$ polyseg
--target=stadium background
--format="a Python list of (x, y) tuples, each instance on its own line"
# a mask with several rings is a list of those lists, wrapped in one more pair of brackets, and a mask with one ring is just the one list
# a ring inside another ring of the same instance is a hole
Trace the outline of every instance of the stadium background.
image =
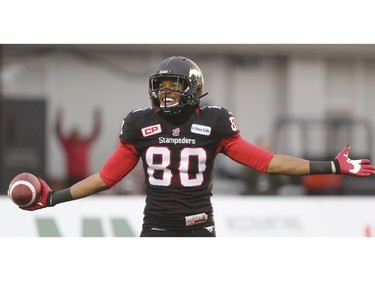
[[(5, 195), (9, 179), (19, 171), (30, 170), (42, 176), (58, 187), (65, 174), (64, 155), (55, 134), (54, 127), (57, 109), (62, 107), (65, 113), (64, 131), (76, 125), (86, 134), (91, 130), (93, 110), (98, 107), (102, 110), (103, 129), (91, 152), (91, 168), (93, 172), (98, 170), (117, 145), (119, 131), (122, 120), (130, 110), (149, 106), (148, 91), (148, 78), (157, 64), (166, 57), (173, 55), (187, 56), (197, 62), (204, 74), (205, 90), (210, 93), (203, 102), (228, 108), (235, 114), (243, 137), (254, 142), (258, 136), (265, 135), (270, 137), (276, 145), (276, 152), (314, 159), (330, 159), (349, 142), (352, 146), (351, 157), (366, 157), (375, 158), (373, 144), (375, 117), (373, 106), (375, 102), (375, 45), (232, 45), (172, 45), (128, 45), (1, 45), (0, 69), (1, 73), (1, 197), (0, 206), (9, 213), (9, 208), (15, 208)], [(375, 186), (372, 178), (360, 180), (346, 177), (340, 194), (332, 194), (332, 190), (327, 189), (328, 201), (322, 203), (321, 198), (305, 196), (306, 190), (297, 178), (276, 198), (246, 198), (249, 205), (264, 202), (258, 208), (267, 207), (269, 211), (277, 204), (288, 206), (296, 205), (282, 218), (273, 216), (272, 212), (259, 214), (259, 217), (251, 217), (252, 209), (247, 210), (237, 224), (252, 231), (227, 235), (337, 235), (339, 227), (328, 230), (336, 215), (344, 210), (352, 214), (352, 221), (361, 224), (340, 233), (351, 236), (370, 235), (375, 221), (369, 214), (373, 213), (371, 201), (367, 204), (360, 200), (373, 200)], [(219, 206), (230, 210), (245, 198), (239, 194), (243, 187), (241, 181), (222, 177), (219, 172), (215, 180), (214, 197), (225, 201)], [(110, 200), (116, 193), (137, 194), (138, 168), (117, 187), (107, 193)], [(240, 165), (220, 156), (215, 167), (221, 170), (235, 172), (240, 169)], [(314, 207), (320, 208), (333, 218), (327, 221), (327, 225), (310, 223), (323, 213), (313, 213)], [(301, 224), (316, 226), (313, 230), (298, 232), (292, 225)], [(52, 217), (68, 210), (70, 206), (60, 206), (48, 212)], [(121, 197), (125, 204), (130, 200), (138, 200), (136, 204), (143, 203), (142, 195), (134, 195), (138, 198)], [(24, 234), (16, 232), (2, 232), (0, 235), (41, 235), (32, 231)], [(292, 230), (269, 231), (291, 222)], [(306, 215), (296, 219), (296, 215), (306, 210), (305, 205), (313, 204)], [(27, 214), (31, 220), (39, 220), (38, 215)], [(254, 225), (268, 225), (268, 228), (257, 227), (255, 232)], [(74, 236), (81, 233), (64, 231)], [(3, 217), (3, 226), (7, 225), (7, 219)], [(85, 213), (80, 215), (84, 219), (89, 214)], [(14, 217), (20, 216), (18, 209)], [(42, 211), (41, 217), (48, 215)], [(277, 207), (272, 211), (278, 213)]]

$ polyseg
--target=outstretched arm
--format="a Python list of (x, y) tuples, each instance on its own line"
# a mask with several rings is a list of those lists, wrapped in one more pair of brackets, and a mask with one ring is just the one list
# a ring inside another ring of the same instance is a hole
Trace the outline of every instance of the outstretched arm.
[(343, 174), (355, 176), (369, 176), (375, 174), (375, 167), (370, 164), (370, 160), (366, 159), (352, 160), (349, 157), (350, 146), (348, 145), (331, 161), (312, 161), (287, 155), (275, 154), (243, 140), (239, 134), (223, 140), (218, 147), (218, 151), (222, 151), (233, 160), (263, 173), (289, 175), (301, 176), (305, 175), (322, 174)]
[(296, 175), (298, 176), (316, 174), (343, 174), (355, 176), (369, 176), (375, 173), (375, 167), (370, 164), (370, 160), (366, 159), (352, 160), (349, 157), (350, 146), (348, 144), (336, 157), (333, 161), (310, 161), (285, 155), (274, 155), (267, 168), (267, 173), (273, 174)]
[(138, 162), (139, 156), (134, 146), (130, 144), (120, 143), (118, 148), (106, 162), (100, 172), (92, 175), (68, 188), (54, 192), (43, 179), (39, 179), (42, 187), (42, 196), (40, 200), (37, 204), (21, 209), (32, 211), (47, 207), (51, 207), (57, 204), (82, 198), (92, 195), (105, 190), (114, 185), (129, 173), (135, 166)]
[(275, 155), (274, 155), (269, 164), (266, 172), (270, 174), (297, 175), (295, 176), (309, 175), (310, 173), (310, 161), (303, 159), (286, 155), (283, 155), (277, 154)]
[[(76, 183), (72, 186), (70, 188), (70, 192), (73, 199), (78, 199), (86, 197), (97, 193), (108, 189), (108, 187), (100, 176), (98, 172), (88, 177), (83, 180)], [(58, 202), (54, 202), (52, 203), (56, 203)]]
[(98, 173), (96, 173), (79, 182), (75, 183), (72, 187), (61, 190), (56, 192), (52, 191), (52, 190), (44, 180), (39, 178), (41, 184), (42, 190), (42, 196), (39, 202), (34, 205), (27, 207), (19, 207), (25, 210), (32, 211), (43, 208), (47, 207), (51, 207), (57, 204), (89, 196), (102, 191), (108, 189), (107, 185), (104, 182)]

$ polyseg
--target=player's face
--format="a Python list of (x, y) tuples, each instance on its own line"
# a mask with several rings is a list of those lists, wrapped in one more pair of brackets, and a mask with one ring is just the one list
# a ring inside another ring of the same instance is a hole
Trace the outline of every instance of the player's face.
[(175, 80), (167, 79), (169, 80), (164, 80), (160, 82), (159, 87), (159, 92), (158, 97), (160, 102), (160, 106), (165, 107), (170, 107), (174, 106), (178, 104), (180, 100), (180, 93), (177, 91), (182, 91), (182, 84), (178, 82)]

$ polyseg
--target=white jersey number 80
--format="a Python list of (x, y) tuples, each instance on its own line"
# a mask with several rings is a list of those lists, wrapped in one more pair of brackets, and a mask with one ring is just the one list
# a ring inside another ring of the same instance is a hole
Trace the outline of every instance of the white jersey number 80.
[[(206, 169), (206, 162), (207, 156), (205, 150), (202, 148), (183, 148), (180, 152), (180, 156), (179, 175), (181, 184), (185, 187), (198, 186), (202, 184), (203, 180), (203, 173)], [(148, 147), (146, 154), (146, 161), (148, 166), (147, 171), (149, 178), (149, 183), (153, 185), (166, 186), (170, 186), (172, 181), (172, 172), (168, 167), (171, 161), (171, 150), (166, 147)], [(193, 178), (189, 172), (189, 162), (191, 157), (197, 157), (198, 161), (198, 172)], [(154, 177), (155, 171), (162, 171), (162, 177), (158, 179)], [(155, 164), (155, 155), (161, 156), (161, 161)]]

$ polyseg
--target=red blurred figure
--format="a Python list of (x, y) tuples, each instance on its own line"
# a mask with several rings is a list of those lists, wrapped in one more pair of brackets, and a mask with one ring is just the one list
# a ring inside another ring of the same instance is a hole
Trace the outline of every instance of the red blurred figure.
[(56, 130), (57, 136), (64, 149), (66, 159), (67, 181), (68, 187), (79, 181), (85, 178), (89, 175), (90, 171), (89, 158), (90, 149), (92, 145), (97, 138), (100, 132), (101, 126), (101, 113), (97, 108), (94, 113), (94, 124), (93, 129), (89, 136), (87, 137), (82, 136), (80, 132), (76, 127), (71, 130), (68, 134), (64, 135), (62, 131), (62, 121), (63, 117), (62, 110), (58, 110), (56, 125)]

